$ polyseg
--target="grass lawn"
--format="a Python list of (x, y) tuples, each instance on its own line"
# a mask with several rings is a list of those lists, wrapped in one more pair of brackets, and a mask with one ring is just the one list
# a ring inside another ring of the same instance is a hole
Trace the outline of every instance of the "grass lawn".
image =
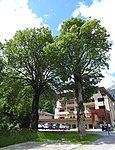
[(25, 130), (18, 130), (1, 133), (0, 131), (0, 147), (2, 147), (14, 144), (30, 141), (40, 141), (55, 140), (59, 140), (75, 142), (83, 144), (86, 144), (91, 142), (101, 137), (100, 135), (96, 134), (86, 134), (88, 135), (84, 138), (80, 139), (77, 132), (76, 131), (74, 132), (70, 132), (60, 131), (62, 132), (56, 131), (34, 131), (27, 129), (23, 129)]

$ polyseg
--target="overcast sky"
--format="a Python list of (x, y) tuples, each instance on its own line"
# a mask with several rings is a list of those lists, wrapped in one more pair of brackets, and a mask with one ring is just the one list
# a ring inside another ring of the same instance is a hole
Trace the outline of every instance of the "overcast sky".
[(111, 85), (115, 83), (115, 57), (114, 59), (115, 53), (115, 36), (114, 29), (115, 25), (114, 18), (115, 0), (83, 0), (85, 1), (77, 0), (0, 0), (0, 41), (3, 42), (5, 38), (6, 39), (12, 38), (12, 37), (15, 33), (18, 30), (22, 30), (27, 28), (43, 26), (48, 27), (52, 30), (53, 35), (57, 35), (59, 26), (63, 20), (69, 19), (71, 17), (81, 17), (85, 19), (90, 16), (93, 18), (96, 18), (101, 20), (101, 24), (107, 29), (111, 36), (110, 38), (113, 42), (111, 53), (110, 69), (102, 73), (106, 76), (105, 77), (101, 82), (99, 85), (104, 87), (107, 88)]

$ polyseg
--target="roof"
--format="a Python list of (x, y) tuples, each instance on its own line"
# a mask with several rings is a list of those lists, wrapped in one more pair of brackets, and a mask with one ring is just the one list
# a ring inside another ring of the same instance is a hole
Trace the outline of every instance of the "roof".
[(115, 100), (107, 90), (103, 87), (99, 87), (99, 90), (102, 95), (102, 96), (107, 95), (113, 103), (114, 101), (115, 103)]
[(43, 115), (54, 116), (54, 114), (47, 112), (42, 111), (38, 111), (39, 114)]

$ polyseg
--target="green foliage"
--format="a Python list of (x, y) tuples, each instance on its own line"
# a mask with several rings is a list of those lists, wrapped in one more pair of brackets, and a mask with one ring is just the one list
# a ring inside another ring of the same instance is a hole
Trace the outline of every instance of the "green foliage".
[[(23, 120), (21, 119), (23, 118), (19, 119), (21, 117), (26, 114), (30, 114), (31, 110), (32, 96), (29, 87), (24, 85), (24, 84), (21, 80), (5, 77), (4, 76), (3, 80), (0, 85), (1, 96), (0, 103), (0, 110), (1, 116), (0, 115), (1, 121), (0, 125), (2, 130), (4, 126), (8, 129), (14, 126), (14, 127)], [(28, 117), (28, 121), (30, 120)], [(23, 112), (23, 115), (22, 114)]]
[(32, 130), (27, 129), (21, 130), (13, 129), (15, 130), (10, 130), (5, 132), (5, 131), (0, 132), (0, 147), (2, 147), (14, 144), (21, 143), (29, 141), (31, 141), (37, 137), (38, 133)]
[[(5, 62), (5, 68), (3, 73), (6, 76), (10, 79), (19, 80), (22, 84), (23, 87), (19, 88), (19, 91), (17, 91), (18, 99), (17, 101), (21, 101), (20, 102), (20, 107), (26, 106), (27, 110), (29, 108), (28, 101), (29, 102), (30, 105), (30, 99), (28, 100), (28, 96), (29, 96), (33, 99), (31, 104), (32, 106), (31, 111), (32, 115), (31, 124), (32, 122), (31, 127), (37, 129), (38, 118), (39, 100), (40, 95), (44, 93), (47, 89), (51, 88), (51, 81), (53, 80), (52, 73), (52, 64), (48, 63), (50, 62), (45, 48), (48, 44), (53, 42), (53, 38), (50, 31), (46, 28), (42, 27), (43, 28), (32, 29), (28, 29), (21, 31), (17, 31), (13, 38), (5, 43), (4, 46), (3, 54)], [(23, 92), (24, 93), (28, 93), (29, 90), (31, 92), (26, 96), (25, 97), (26, 94), (22, 97)], [(21, 102), (22, 98), (24, 100), (25, 98), (26, 102), (25, 104), (23, 101), (22, 105)], [(11, 91), (13, 93), (12, 97), (15, 93)], [(14, 100), (15, 98), (16, 97), (12, 98)], [(11, 95), (9, 92), (7, 93)], [(24, 112), (25, 115), (25, 111), (21, 111)], [(28, 89), (24, 89), (27, 88), (28, 86)], [(12, 87), (11, 90), (13, 90)]]
[(33, 28), (35, 29), (28, 29), (21, 31), (17, 31), (13, 39), (10, 40), (6, 42), (4, 49), (4, 56), (7, 61), (6, 64), (6, 71), (10, 73), (9, 75), (12, 77), (23, 79), (26, 83), (26, 84), (30, 85), (37, 84), (37, 85), (41, 84), (42, 79), (43, 81), (47, 78), (48, 66), (49, 65), (47, 61), (45, 59), (44, 61), (45, 55), (44, 47), (48, 44), (46, 43), (52, 43), (53, 39), (49, 30), (44, 28), (37, 29)]
[[(99, 20), (89, 18), (88, 20), (84, 20), (79, 18), (71, 18), (63, 22), (60, 30), (60, 34), (57, 38), (56, 36), (54, 43), (47, 48), (51, 50), (50, 52), (49, 50), (50, 56), (50, 57), (55, 58), (55, 62), (51, 59), (56, 69), (54, 73), (58, 76), (57, 81), (60, 81), (61, 85), (59, 88), (63, 91), (65, 87), (69, 86), (75, 91), (76, 101), (77, 105), (78, 103), (77, 116), (78, 130), (80, 134), (80, 136), (85, 136), (85, 127), (84, 123), (85, 123), (84, 107), (83, 102), (87, 102), (92, 95), (95, 90), (95, 85), (100, 82), (103, 76), (101, 72), (101, 70), (110, 68), (109, 67), (108, 63), (109, 59), (109, 55), (108, 53), (111, 48), (111, 44), (108, 40), (109, 35), (107, 31), (104, 27), (102, 27)], [(92, 92), (87, 92), (87, 91), (91, 91)]]
[(58, 76), (57, 80), (61, 82), (62, 82), (62, 86), (60, 88), (64, 89), (64, 85), (65, 85), (67, 90), (67, 86), (74, 90), (76, 87), (75, 82), (75, 78), (76, 76), (76, 81), (79, 82), (78, 75), (81, 81), (83, 92), (85, 96), (84, 100), (88, 101), (86, 100), (92, 95), (89, 91), (89, 95), (87, 92), (88, 87), (89, 87), (90, 92), (91, 91), (90, 89), (95, 90), (95, 85), (100, 82), (100, 81), (103, 77), (101, 70), (108, 68), (109, 55), (109, 51), (111, 48), (111, 42), (108, 41), (109, 34), (105, 28), (101, 26), (100, 21), (95, 19), (84, 20), (79, 18), (71, 18), (63, 22), (60, 30), (60, 34), (57, 38), (56, 36), (54, 43), (48, 47), (51, 51), (50, 57), (54, 58), (55, 59), (53, 62), (56, 68), (55, 72)]
[[(31, 107), (32, 103), (32, 90), (29, 86), (25, 86), (23, 82), (21, 82), (21, 80), (5, 78), (4, 79), (2, 83), (1, 81), (0, 90), (2, 94), (2, 98), (0, 100), (1, 119), (2, 125), (0, 126), (7, 126), (7, 128), (9, 127), (10, 123), (16, 122), (19, 123), (20, 127), (26, 127), (26, 128), (30, 126)], [(40, 102), (40, 108), (44, 110), (49, 112), (54, 113), (55, 103), (55, 98), (56, 96), (54, 91), (50, 90), (47, 91), (43, 94), (45, 95), (41, 95)], [(5, 116), (6, 121), (3, 121), (2, 118), (4, 119)]]
[[(85, 102), (88, 101), (90, 96), (92, 95), (96, 88), (95, 85), (101, 80), (103, 76), (101, 72), (102, 69), (108, 69), (108, 65), (109, 55), (108, 53), (111, 48), (111, 44), (108, 40), (109, 35), (105, 28), (101, 26), (100, 21), (96, 19), (91, 19), (85, 20), (78, 18), (71, 18), (63, 22), (61, 28), (59, 36), (53, 38), (50, 31), (45, 27), (34, 29), (28, 29), (21, 31), (17, 31), (13, 38), (5, 43), (4, 45), (0, 43), (0, 49), (2, 53), (0, 60), (0, 111), (2, 115), (0, 116), (4, 123), (3, 128), (6, 128), (7, 123), (15, 123), (15, 121), (24, 124), (25, 121), (30, 120), (30, 112), (32, 112), (33, 122), (36, 122), (36, 128), (38, 122), (36, 116), (39, 108), (44, 108), (46, 111), (53, 112), (53, 108), (55, 104), (55, 94), (54, 90), (58, 91), (69, 90), (75, 90), (78, 100), (81, 93)], [(23, 121), (21, 122), (20, 116), (23, 116)]]
[(56, 100), (57, 96), (56, 98), (56, 92), (54, 90), (50, 89), (49, 89), (43, 93), (40, 97), (40, 105), (39, 103), (40, 110), (43, 110), (50, 113), (54, 113), (56, 102), (57, 98)]

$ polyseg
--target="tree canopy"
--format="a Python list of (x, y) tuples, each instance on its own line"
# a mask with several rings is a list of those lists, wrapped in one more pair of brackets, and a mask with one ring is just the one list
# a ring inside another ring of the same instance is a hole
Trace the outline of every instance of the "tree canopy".
[[(4, 45), (0, 44), (0, 48), (3, 49), (0, 67), (4, 77), (4, 81), (6, 80), (7, 86), (6, 85), (7, 93), (2, 92), (7, 95), (8, 99), (12, 101), (13, 99), (17, 101), (15, 96), (18, 95), (17, 98), (21, 100), (28, 99), (27, 97), (32, 98), (31, 121), (31, 129), (37, 129), (39, 120), (38, 109), (42, 106), (46, 107), (49, 104), (44, 103), (46, 90), (50, 89), (50, 93), (54, 96), (53, 90), (59, 91), (63, 91), (64, 89), (71, 90), (75, 91), (76, 101), (78, 105), (77, 116), (78, 125), (78, 129), (81, 135), (84, 135), (85, 131), (85, 124), (84, 109), (83, 102), (86, 102), (93, 93), (95, 89), (95, 85), (100, 82), (100, 81), (103, 76), (101, 70), (109, 68), (108, 62), (109, 58), (109, 54), (108, 53), (111, 48), (111, 44), (108, 40), (109, 35), (106, 29), (101, 25), (99, 20), (89, 18), (88, 20), (84, 20), (80, 18), (70, 18), (62, 23), (59, 36), (53, 37), (51, 31), (47, 28), (36, 28), (17, 31), (13, 38), (7, 41)], [(8, 86), (13, 80), (15, 83), (11, 85), (15, 87), (17, 86), (19, 88), (15, 91), (11, 86)], [(22, 109), (26, 106), (26, 103), (23, 103)], [(5, 89), (5, 81), (3, 83)], [(24, 98), (20, 98), (24, 94)], [(2, 63), (4, 62), (4, 68)], [(41, 103), (40, 100), (40, 95), (41, 97)], [(26, 98), (26, 94), (28, 95)]]
[(52, 76), (51, 72), (52, 66), (49, 62), (47, 54), (45, 51), (46, 50), (45, 48), (48, 43), (52, 43), (53, 42), (53, 38), (50, 31), (46, 28), (42, 27), (43, 28), (32, 29), (28, 29), (21, 31), (17, 31), (13, 38), (11, 40), (7, 41), (5, 45), (4, 46), (4, 60), (6, 60), (6, 64), (4, 72), (4, 74), (9, 76), (9, 78), (21, 79), (25, 86), (31, 86), (32, 91), (33, 95), (32, 112), (32, 117), (31, 126), (33, 129), (37, 129), (38, 125), (38, 116), (39, 102), (39, 98), (42, 93), (47, 89), (50, 87), (50, 81), (52, 80)]
[[(80, 18), (70, 18), (62, 23), (59, 36), (55, 39), (55, 42), (51, 45), (49, 47), (53, 52), (51, 53), (51, 57), (56, 57), (57, 55), (57, 60), (55, 64), (57, 73), (60, 81), (65, 85), (72, 85), (72, 87), (75, 92), (76, 98), (76, 102), (78, 105), (77, 115), (78, 123), (78, 127), (79, 131), (85, 131), (85, 127), (83, 122), (84, 120), (84, 111), (83, 102), (86, 101), (86, 97), (90, 97), (93, 93), (94, 88), (96, 84), (100, 81), (103, 76), (101, 72), (101, 70), (110, 68), (109, 67), (108, 62), (109, 58), (109, 54), (108, 53), (111, 48), (111, 44), (108, 40), (109, 35), (107, 31), (104, 27), (102, 27), (99, 20), (89, 18), (88, 20), (84, 20)], [(81, 132), (81, 135), (85, 133)], [(88, 92), (89, 90), (93, 92), (91, 92)]]

